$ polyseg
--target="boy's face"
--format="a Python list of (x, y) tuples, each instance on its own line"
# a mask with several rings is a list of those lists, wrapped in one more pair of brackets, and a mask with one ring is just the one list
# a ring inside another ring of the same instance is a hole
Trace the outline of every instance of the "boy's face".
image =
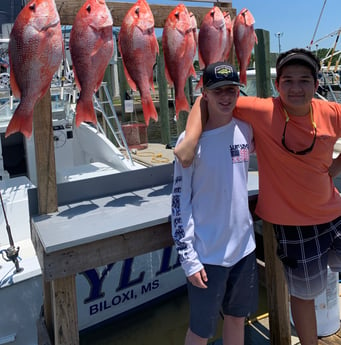
[(239, 86), (227, 85), (218, 88), (209, 90), (210, 89), (204, 89), (202, 93), (204, 99), (207, 101), (208, 105), (209, 112), (215, 114), (213, 113), (224, 115), (232, 113), (235, 107), (239, 94)]
[(295, 114), (295, 110), (303, 109), (309, 107), (311, 101), (318, 86), (318, 81), (315, 81), (311, 71), (309, 67), (302, 65), (296, 64), (284, 66), (280, 77), (278, 83), (276, 81), (276, 86), (280, 94), (281, 99), (285, 106), (296, 115), (300, 114)]

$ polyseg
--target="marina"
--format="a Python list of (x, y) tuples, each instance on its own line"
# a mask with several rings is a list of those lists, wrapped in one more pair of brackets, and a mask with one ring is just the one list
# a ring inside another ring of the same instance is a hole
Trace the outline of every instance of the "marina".
[[(160, 114), (159, 122), (153, 121), (147, 127), (144, 123), (141, 98), (136, 90), (133, 98), (135, 111), (125, 111), (128, 86), (121, 80), (118, 84), (120, 96), (112, 96), (113, 87), (111, 78), (101, 84), (92, 99), (98, 122), (94, 124), (87, 120), (76, 126), (76, 106), (79, 96), (67, 58), (54, 77), (49, 92), (35, 105), (32, 137), (17, 133), (6, 136), (8, 127), (18, 103), (9, 87), (9, 72), (0, 74), (0, 186), (2, 209), (0, 220), (0, 248), (3, 259), (0, 263), (0, 304), (4, 311), (0, 325), (0, 344), (31, 345), (173, 345), (182, 343), (188, 326), (189, 314), (185, 278), (174, 248), (170, 228), (170, 211), (175, 141), (185, 125), (187, 113), (182, 112), (177, 120), (176, 103), (173, 91), (162, 96), (163, 74), (158, 70), (159, 84), (153, 103)], [(259, 271), (261, 279), (259, 309), (245, 324), (245, 345), (280, 345), (299, 344), (294, 328), (290, 323), (285, 282), (273, 246), (272, 225), (261, 221), (255, 216)], [(55, 0), (62, 25), (71, 25), (83, 1), (75, 0), (66, 2)], [(258, 171), (256, 155), (252, 155), (250, 162), (248, 191), (250, 208), (253, 213), (258, 193)], [(115, 22), (119, 25), (132, 3), (107, 3)], [(155, 18), (155, 27), (161, 27), (173, 6), (151, 5)], [(334, 302), (316, 302), (323, 318), (331, 324), (328, 313), (337, 303), (341, 306), (339, 293), (333, 293)], [(341, 331), (336, 329), (319, 339), (319, 345), (334, 345), (341, 343)], [(332, 101), (338, 94), (338, 86), (331, 88), (327, 82), (319, 96)], [(248, 71), (250, 95), (259, 93), (255, 70)], [(202, 21), (208, 8), (192, 6), (188, 8), (195, 13), (198, 22)], [(222, 345), (220, 324), (215, 337), (209, 341), (209, 345)], [(275, 94), (273, 70), (270, 74), (269, 92)], [(222, 9), (236, 13), (230, 2), (221, 4)], [(341, 176), (335, 177), (335, 184), (341, 191)], [(257, 73), (264, 73), (257, 55)], [(341, 145), (338, 141), (334, 152), (335, 156), (341, 152)], [(120, 62), (118, 58), (109, 68), (115, 69)], [(267, 34), (262, 30), (258, 30), (258, 35)], [(122, 66), (116, 73), (123, 75)]]

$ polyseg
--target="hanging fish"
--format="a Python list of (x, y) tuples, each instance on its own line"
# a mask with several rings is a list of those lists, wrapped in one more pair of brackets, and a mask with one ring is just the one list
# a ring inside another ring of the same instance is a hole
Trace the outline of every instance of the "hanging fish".
[(122, 57), (125, 75), (131, 89), (135, 91), (138, 89), (140, 93), (144, 117), (146, 124), (149, 125), (150, 117), (157, 122), (158, 115), (151, 97), (150, 88), (154, 91), (153, 76), (153, 68), (156, 61), (156, 56), (159, 52), (159, 48), (154, 29), (154, 18), (148, 3), (144, 0), (138, 0), (130, 9), (124, 17), (119, 34), (119, 50)]
[(233, 30), (233, 36), (235, 49), (240, 71), (240, 82), (245, 85), (247, 84), (247, 80), (246, 71), (250, 62), (252, 51), (256, 43), (258, 43), (256, 34), (253, 25), (255, 21), (253, 16), (249, 10), (244, 7), (237, 16), (234, 21)]
[[(225, 20), (222, 11), (217, 7), (215, 6), (207, 12), (200, 27), (198, 40), (199, 62), (200, 69), (203, 69), (210, 64), (220, 61), (224, 60), (224, 53), (226, 45), (227, 35)], [(196, 89), (202, 87), (202, 77), (197, 85)]]
[(63, 57), (63, 42), (59, 16), (56, 7), (54, 0), (32, 0), (21, 10), (16, 19), (10, 35), (9, 47), (10, 73), (10, 82), (13, 94), (16, 98), (20, 98), (20, 102), (14, 113), (5, 133), (5, 138), (16, 132), (22, 132), (26, 137), (30, 137), (32, 133), (32, 127), (34, 106), (45, 94), (49, 88), (54, 74), (60, 65)]
[(233, 22), (231, 19), (230, 13), (228, 12), (223, 12), (226, 27), (227, 35), (225, 50), (224, 49), (223, 57), (224, 61), (228, 61), (228, 60), (233, 43)]
[(96, 124), (97, 120), (93, 103), (93, 95), (99, 88), (102, 82), (106, 68), (109, 63), (113, 53), (113, 35), (112, 30), (113, 22), (111, 14), (104, 0), (87, 0), (76, 15), (70, 35), (70, 40), (69, 44), (76, 84), (80, 92), (76, 108), (76, 124), (77, 128), (83, 121)]
[(198, 41), (198, 34), (197, 21), (195, 16), (193, 12), (189, 12), (190, 17), (191, 21), (193, 34), (195, 39), (196, 47), (197, 49)]
[(179, 4), (169, 15), (164, 26), (162, 38), (162, 45), (164, 53), (166, 79), (171, 86), (174, 86), (175, 92), (175, 101), (176, 117), (178, 118), (179, 112), (182, 110), (190, 112), (189, 105), (184, 90), (187, 79), (190, 75), (197, 76), (193, 66), (193, 61), (196, 51), (196, 44), (192, 24), (192, 20), (187, 9), (183, 4)]

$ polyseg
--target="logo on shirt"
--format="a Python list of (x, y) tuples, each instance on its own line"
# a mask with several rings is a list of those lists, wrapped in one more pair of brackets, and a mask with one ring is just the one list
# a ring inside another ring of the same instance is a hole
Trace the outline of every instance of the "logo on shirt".
[(239, 163), (248, 162), (249, 160), (249, 145), (247, 144), (238, 144), (234, 145), (230, 145), (230, 154), (232, 159), (232, 163)]

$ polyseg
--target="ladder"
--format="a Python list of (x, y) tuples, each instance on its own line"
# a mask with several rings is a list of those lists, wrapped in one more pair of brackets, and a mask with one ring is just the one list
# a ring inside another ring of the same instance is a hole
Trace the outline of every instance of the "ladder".
[[(93, 97), (94, 108), (102, 114), (103, 118), (114, 138), (119, 148), (125, 150), (132, 165), (134, 165), (134, 162), (123, 132), (122, 128), (112, 101), (111, 96), (108, 90), (106, 82), (102, 82), (98, 92), (104, 99), (100, 99), (95, 93)], [(97, 125), (101, 133), (107, 136), (102, 126), (97, 121)], [(107, 113), (109, 109), (110, 114)]]

